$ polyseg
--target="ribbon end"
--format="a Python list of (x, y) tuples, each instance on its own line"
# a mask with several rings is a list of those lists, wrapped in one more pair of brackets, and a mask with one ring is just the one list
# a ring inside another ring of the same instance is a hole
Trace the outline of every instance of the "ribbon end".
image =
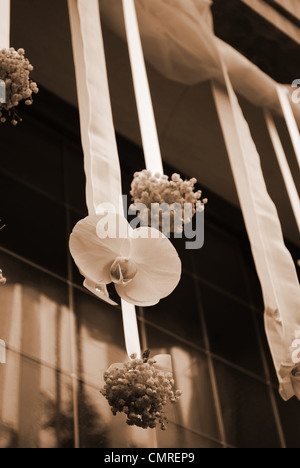
[(0, 364), (6, 364), (6, 345), (4, 341), (2, 340), (0, 340)]

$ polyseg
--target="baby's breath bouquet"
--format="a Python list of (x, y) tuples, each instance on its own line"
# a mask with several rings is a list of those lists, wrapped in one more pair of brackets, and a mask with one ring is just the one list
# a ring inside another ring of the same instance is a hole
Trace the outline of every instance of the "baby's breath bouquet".
[(149, 428), (153, 429), (160, 425), (161, 430), (166, 430), (168, 422), (167, 418), (164, 412), (164, 407), (168, 402), (175, 403), (180, 399), (181, 392), (175, 389), (175, 384), (172, 373), (160, 371), (155, 365), (155, 360), (149, 358), (149, 352), (144, 352), (143, 359), (139, 359), (133, 354), (129, 362), (114, 364), (105, 372), (104, 377), (105, 383), (104, 387), (101, 391), (110, 404), (112, 412), (115, 416), (118, 412), (127, 414), (127, 424), (131, 426), (134, 425), (145, 429)]
[(10, 121), (13, 125), (17, 125), (22, 120), (16, 111), (16, 108), (22, 100), (27, 105), (31, 105), (33, 101), (32, 97), (33, 93), (38, 93), (38, 89), (37, 84), (30, 79), (30, 73), (33, 69), (33, 67), (25, 56), (25, 52), (24, 49), (18, 49), (17, 51), (13, 48), (0, 50), (0, 78), (1, 82), (5, 88), (5, 98), (0, 100), (0, 122)]
[[(138, 212), (142, 223), (147, 225), (151, 223), (152, 227), (162, 228), (164, 225), (164, 218), (170, 219), (170, 232), (182, 232), (184, 224), (189, 223), (197, 211), (202, 211), (204, 203), (207, 203), (207, 199), (201, 199), (202, 195), (201, 191), (195, 191), (196, 179), (184, 180), (176, 173), (171, 176), (171, 181), (167, 175), (155, 174), (154, 176), (151, 171), (147, 170), (134, 173), (134, 178), (131, 185), (131, 194), (133, 202), (131, 209)], [(184, 207), (188, 205), (189, 210), (184, 211)]]

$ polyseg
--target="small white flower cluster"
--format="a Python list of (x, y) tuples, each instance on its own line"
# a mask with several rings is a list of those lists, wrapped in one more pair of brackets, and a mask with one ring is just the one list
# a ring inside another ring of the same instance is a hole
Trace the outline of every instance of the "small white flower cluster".
[(177, 403), (182, 393), (175, 390), (173, 377), (171, 373), (165, 373), (158, 370), (155, 366), (155, 361), (147, 358), (137, 360), (136, 355), (132, 355), (130, 362), (112, 365), (104, 374), (105, 385), (101, 392), (109, 402), (113, 414), (121, 413), (125, 413), (127, 417), (127, 424), (131, 426), (137, 426), (145, 429), (150, 428), (155, 429), (159, 423), (161, 430), (166, 430), (168, 422), (166, 415), (164, 413), (164, 407), (168, 402)]
[[(162, 227), (164, 224), (164, 218), (170, 220), (170, 232), (182, 232), (184, 224), (189, 223), (196, 212), (203, 210), (203, 204), (207, 204), (207, 199), (201, 199), (202, 191), (195, 191), (195, 185), (198, 179), (183, 180), (178, 173), (173, 174), (170, 181), (168, 175), (155, 174), (154, 176), (151, 171), (144, 170), (134, 174), (134, 178), (131, 185), (131, 194), (133, 203), (130, 208), (138, 212), (142, 223), (146, 225), (151, 223), (152, 227)], [(191, 209), (185, 213), (184, 208), (188, 204)]]
[(1, 269), (0, 270), (0, 285), (5, 285), (7, 281), (5, 277), (4, 278), (3, 273)]
[(36, 83), (30, 79), (30, 73), (33, 69), (33, 67), (24, 55), (25, 53), (24, 49), (15, 50), (14, 48), (0, 50), (0, 78), (5, 85), (6, 95), (6, 102), (0, 103), (0, 122), (3, 123), (9, 120), (13, 125), (17, 125), (22, 120), (15, 109), (23, 99), (26, 105), (31, 105), (33, 101), (32, 95), (38, 93), (39, 90)]

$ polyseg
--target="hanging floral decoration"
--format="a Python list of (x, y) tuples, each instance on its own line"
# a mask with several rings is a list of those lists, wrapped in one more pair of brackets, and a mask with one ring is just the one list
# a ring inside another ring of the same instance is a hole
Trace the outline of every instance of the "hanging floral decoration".
[(96, 295), (100, 297), (109, 299), (106, 285), (113, 283), (119, 296), (131, 304), (139, 306), (149, 306), (157, 304), (160, 300), (173, 292), (180, 280), (181, 274), (181, 262), (175, 249), (171, 243), (162, 233), (155, 229), (147, 227), (143, 227), (133, 230), (125, 218), (115, 213), (107, 213), (100, 215), (91, 215), (80, 221), (75, 227), (70, 238), (70, 251), (82, 275), (86, 278), (84, 285)]
[(143, 359), (137, 359), (136, 355), (132, 355), (129, 362), (114, 364), (105, 372), (104, 377), (105, 384), (101, 392), (103, 396), (107, 399), (113, 414), (121, 413), (125, 413), (127, 417), (127, 424), (131, 426), (137, 426), (145, 429), (149, 428), (154, 429), (159, 425), (162, 430), (166, 430), (168, 422), (167, 416), (164, 411), (165, 406), (168, 402), (175, 403), (179, 401), (182, 392), (175, 389), (175, 384), (172, 373), (159, 370), (156, 366), (156, 361), (148, 358), (150, 354), (148, 350), (143, 354)]
[[(190, 222), (195, 213), (203, 210), (208, 199), (201, 199), (202, 195), (201, 191), (195, 191), (195, 185), (198, 179), (183, 180), (178, 173), (173, 174), (170, 181), (168, 175), (154, 174), (148, 170), (134, 173), (134, 178), (131, 185), (131, 194), (133, 202), (130, 208), (135, 212), (138, 212), (143, 225), (147, 225), (151, 223), (152, 227), (162, 228), (164, 218), (170, 219), (170, 232), (175, 232), (180, 233), (183, 229), (183, 225)], [(184, 207), (189, 204), (189, 210), (184, 211)]]
[(14, 125), (16, 125), (23, 120), (21, 118), (17, 113), (16, 108), (23, 100), (27, 106), (33, 104), (33, 94), (37, 94), (39, 90), (36, 83), (30, 79), (30, 73), (33, 69), (33, 67), (25, 56), (24, 48), (16, 50), (12, 48), (0, 50), (0, 78), (1, 82), (5, 88), (3, 93), (1, 93), (0, 106), (0, 122), (3, 123), (9, 121)]

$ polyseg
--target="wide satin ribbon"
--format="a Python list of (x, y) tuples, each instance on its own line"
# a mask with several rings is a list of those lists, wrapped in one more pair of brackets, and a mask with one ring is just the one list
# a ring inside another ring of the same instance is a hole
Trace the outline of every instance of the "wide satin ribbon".
[(6, 345), (4, 341), (0, 339), (0, 364), (5, 364), (6, 362)]
[(85, 1), (79, 0), (68, 0), (71, 26), (79, 108), (80, 113), (81, 135), (83, 147), (86, 178), (86, 193), (89, 215), (96, 214), (98, 205), (102, 203), (109, 202), (115, 207), (116, 211), (122, 213), (120, 204), (121, 188), (121, 176), (110, 101), (103, 42), (99, 13), (98, 1), (94, 0)]
[[(0, 0), (0, 50), (4, 48), (10, 48), (10, 0)], [(4, 340), (0, 340), (0, 363), (3, 364), (6, 362), (6, 348)]]
[[(101, 208), (101, 204), (108, 203), (112, 204), (117, 213), (123, 214), (122, 198), (121, 177), (119, 161), (111, 107), (102, 33), (101, 28), (98, 0), (68, 0), (76, 77), (81, 129), (81, 135), (84, 154), (84, 164), (86, 176), (86, 193), (88, 210), (90, 215), (97, 213)], [(126, 347), (128, 355), (134, 354), (141, 355), (135, 307), (122, 300), (122, 310)]]
[[(152, 102), (142, 46), (139, 28), (136, 13), (134, 0), (122, 0), (127, 41), (135, 94), (144, 153), (146, 168), (154, 174), (162, 174), (164, 173), (159, 141)], [(157, 362), (156, 366), (165, 372), (172, 372), (172, 363), (170, 355), (159, 355), (154, 358)]]
[(268, 194), (262, 171), (259, 155), (233, 89), (226, 69), (220, 57), (224, 78), (224, 87), (217, 83), (213, 83), (213, 92), (237, 190), (252, 250), (254, 260), (261, 285), (265, 304), (265, 327), (275, 366), (279, 379), (281, 396), (286, 400), (292, 397), (294, 393), (290, 374), (295, 365), (292, 360), (291, 347), (295, 338), (295, 331), (300, 328), (300, 295), (299, 284), (293, 259), (285, 246), (280, 223), (275, 205)]
[(273, 118), (271, 114), (268, 110), (264, 111), (266, 123), (270, 136), (274, 149), (275, 154), (280, 168), (285, 185), (289, 198), (298, 228), (300, 233), (300, 201), (298, 193), (287, 159), (281, 140), (279, 135)]
[(285, 88), (281, 86), (277, 86), (277, 91), (279, 100), (282, 110), (283, 114), (285, 118), (288, 129), (299, 167), (300, 169), (300, 138), (299, 129), (291, 106), (288, 92)]
[[(125, 27), (132, 75), (137, 107), (146, 167), (150, 171), (154, 174), (164, 175), (163, 165), (157, 129), (152, 101), (145, 63), (138, 23), (136, 13), (134, 0), (123, 0), (122, 2), (124, 15)], [(154, 357), (156, 367), (161, 371), (173, 373), (171, 356), (167, 354), (162, 354)]]
[(158, 173), (163, 175), (163, 169), (162, 160), (154, 113), (143, 53), (135, 7), (134, 0), (123, 0), (123, 7), (127, 40), (131, 67), (137, 106), (140, 126), (144, 152), (146, 168), (154, 174)]
[(10, 0), (0, 0), (0, 49), (7, 48), (11, 47), (10, 46)]

